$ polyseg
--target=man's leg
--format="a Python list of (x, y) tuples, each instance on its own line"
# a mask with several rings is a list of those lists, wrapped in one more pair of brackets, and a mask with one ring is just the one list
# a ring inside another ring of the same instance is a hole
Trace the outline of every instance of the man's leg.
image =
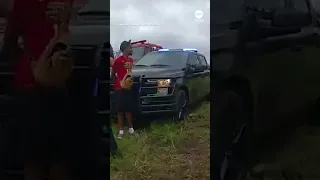
[(24, 167), (24, 172), (25, 180), (42, 180), (44, 179), (46, 174), (45, 175), (46, 170), (44, 164), (38, 163), (25, 162)]
[(84, 126), (87, 118), (89, 118), (88, 114), (89, 110), (80, 109), (82, 119), (74, 120), (73, 104), (70, 97), (66, 92), (61, 91), (54, 91), (48, 93), (47, 101), (47, 105), (48, 111), (46, 120), (49, 125), (46, 130), (49, 132), (48, 155), (48, 163), (49, 167), (50, 179), (55, 180), (75, 180), (75, 171), (74, 173), (75, 164), (80, 164), (80, 161), (76, 162), (77, 159), (82, 157), (79, 154), (83, 153), (84, 158), (88, 156), (85, 149), (86, 145), (88, 146), (87, 141), (87, 134), (89, 134)]
[(123, 117), (124, 98), (123, 95), (124, 95), (122, 90), (117, 90), (119, 91), (116, 91), (117, 100), (116, 105), (117, 103), (117, 110), (118, 126), (119, 130), (118, 139), (121, 139), (122, 138), (124, 134)]
[(122, 112), (118, 112), (117, 114), (118, 118), (118, 122), (119, 132), (118, 138), (121, 139), (122, 138), (124, 134), (123, 119), (123, 113)]
[(26, 94), (20, 98), (24, 100), (23, 101), (20, 108), (22, 109), (21, 115), (19, 118), (19, 124), (22, 129), (23, 156), (24, 162), (24, 176), (26, 180), (43, 180), (45, 177), (45, 168), (47, 157), (47, 150), (46, 146), (47, 140), (47, 136), (46, 131), (42, 128), (44, 128), (44, 121), (47, 112), (42, 100), (44, 97), (37, 94)]
[(124, 102), (124, 106), (125, 114), (129, 129), (129, 133), (132, 134), (134, 133), (133, 122), (132, 124), (133, 119), (133, 115), (134, 105), (135, 102), (133, 100), (134, 98), (132, 96), (132, 90), (127, 90), (125, 91), (124, 92), (124, 98), (125, 96)]

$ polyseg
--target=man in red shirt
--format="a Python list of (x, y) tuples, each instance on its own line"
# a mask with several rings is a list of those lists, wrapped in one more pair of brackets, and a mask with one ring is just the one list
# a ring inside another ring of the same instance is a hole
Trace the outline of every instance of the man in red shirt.
[(117, 108), (116, 106), (118, 119), (119, 132), (118, 139), (122, 138), (124, 134), (123, 119), (123, 114), (124, 112), (129, 128), (129, 134), (133, 134), (134, 132), (132, 121), (132, 117), (133, 107), (134, 106), (133, 101), (132, 93), (130, 89), (126, 89), (122, 88), (120, 83), (124, 78), (131, 70), (133, 65), (133, 60), (128, 56), (132, 55), (132, 49), (130, 41), (125, 41), (120, 44), (120, 49), (123, 53), (123, 55), (114, 60), (114, 63), (112, 68), (112, 72), (111, 79), (115, 79), (114, 89), (116, 90), (115, 94), (117, 103)]
[(17, 38), (21, 36), (24, 43), (24, 51), (17, 67), (14, 83), (14, 89), (19, 96), (18, 119), (19, 126), (22, 127), (21, 133), (21, 137), (24, 161), (24, 174), (26, 180), (42, 180), (46, 176), (44, 167), (48, 165), (50, 168), (50, 175), (52, 179), (61, 180), (68, 180), (75, 179), (72, 173), (71, 168), (74, 159), (69, 158), (74, 154), (72, 147), (75, 146), (73, 138), (70, 131), (72, 125), (69, 121), (70, 117), (70, 104), (65, 89), (45, 88), (36, 83), (32, 73), (31, 64), (32, 61), (37, 61), (49, 42), (56, 32), (53, 26), (57, 23), (57, 19), (62, 19), (61, 14), (55, 9), (64, 9), (70, 2), (67, 0), (60, 0), (60, 2), (54, 2), (51, 0), (15, 0), (13, 6), (12, 11), (10, 12), (4, 38), (4, 42), (1, 57), (10, 60), (16, 60)]

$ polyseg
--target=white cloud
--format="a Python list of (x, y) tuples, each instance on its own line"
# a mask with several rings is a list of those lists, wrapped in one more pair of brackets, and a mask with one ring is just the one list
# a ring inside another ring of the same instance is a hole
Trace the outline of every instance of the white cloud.
[[(146, 40), (152, 43), (159, 44), (166, 48), (197, 48), (199, 52), (204, 54), (209, 61), (210, 55), (210, 7), (210, 0), (196, 1), (187, 1), (181, 0), (171, 1), (167, 0), (159, 1), (155, 1), (135, 0), (137, 1), (125, 0), (119, 1), (115, 0), (111, 0), (110, 6), (111, 16), (111, 22), (110, 33), (111, 43), (114, 47), (114, 49), (119, 49), (119, 45), (122, 41), (131, 39), (133, 41)], [(202, 10), (204, 15), (200, 22), (196, 22), (194, 14), (196, 10)]]

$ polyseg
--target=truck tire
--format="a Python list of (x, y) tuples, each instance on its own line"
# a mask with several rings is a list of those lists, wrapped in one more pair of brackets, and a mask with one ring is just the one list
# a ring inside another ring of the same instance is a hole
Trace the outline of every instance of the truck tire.
[(185, 91), (184, 90), (180, 90), (178, 93), (177, 99), (176, 103), (177, 103), (176, 111), (173, 116), (172, 119), (174, 121), (182, 121), (186, 119), (188, 115), (188, 111), (189, 103), (188, 97)]
[(216, 179), (223, 180), (235, 180), (242, 179), (246, 173), (249, 158), (251, 153), (252, 123), (250, 123), (249, 113), (246, 109), (242, 98), (234, 92), (229, 90), (223, 91), (215, 94), (212, 107), (212, 115), (211, 119), (212, 125), (211, 140), (212, 144), (214, 173), (213, 173)]

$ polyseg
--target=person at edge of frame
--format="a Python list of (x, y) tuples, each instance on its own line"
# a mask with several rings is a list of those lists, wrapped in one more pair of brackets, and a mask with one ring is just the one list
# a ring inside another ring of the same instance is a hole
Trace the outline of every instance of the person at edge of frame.
[(134, 134), (134, 130), (132, 121), (133, 117), (134, 106), (133, 102), (133, 98), (132, 96), (133, 94), (131, 89), (124, 89), (121, 85), (121, 81), (127, 76), (129, 72), (131, 72), (133, 65), (133, 61), (129, 56), (133, 54), (130, 40), (128, 41), (123, 41), (120, 46), (120, 50), (122, 51), (123, 55), (114, 60), (112, 71), (111, 79), (115, 79), (114, 87), (115, 91), (116, 103), (116, 108), (118, 121), (119, 133), (117, 138), (121, 140), (124, 134), (124, 127), (123, 123), (124, 119), (123, 114), (124, 113), (127, 121), (128, 123), (129, 130), (128, 131), (130, 135)]
[[(61, 23), (61, 11), (55, 11), (55, 8), (62, 9), (64, 14), (71, 9), (63, 9), (70, 3), (68, 0), (45, 0), (41, 1), (37, 0), (14, 0), (13, 7), (9, 14), (4, 37), (4, 44), (1, 53), (1, 57), (6, 57), (3, 59), (15, 60), (15, 53), (18, 37), (22, 37), (24, 44), (24, 49), (23, 56), (19, 60), (15, 75), (13, 88), (19, 98), (17, 110), (21, 111), (18, 116), (18, 125), (21, 130), (21, 150), (23, 151), (24, 175), (26, 180), (43, 180), (47, 175), (47, 168), (49, 168), (50, 179), (55, 180), (75, 180), (76, 179), (73, 169), (73, 165), (78, 164), (78, 159), (81, 159), (80, 150), (85, 148), (79, 148), (80, 144), (76, 139), (82, 138), (73, 136), (78, 133), (69, 130), (74, 129), (74, 125), (70, 120), (71, 105), (65, 88), (55, 88), (45, 87), (39, 84), (35, 79), (35, 74), (31, 67), (41, 59), (43, 53), (47, 51), (49, 45), (54, 37), (59, 36), (61, 27), (56, 23)], [(69, 58), (64, 50), (59, 49), (55, 52), (51, 51), (51, 59), (54, 55), (56, 60), (61, 61), (63, 59), (67, 60)], [(64, 19), (63, 24), (67, 27), (68, 20)], [(71, 18), (68, 15), (67, 19)], [(64, 28), (64, 31), (69, 31)]]
[[(115, 140), (112, 128), (112, 122), (109, 122), (110, 126), (111, 127), (107, 129), (110, 131), (110, 152), (112, 156), (115, 156), (122, 157), (122, 155), (118, 150), (118, 148), (116, 140)], [(112, 73), (112, 69), (114, 62), (114, 54), (113, 49), (110, 43), (110, 69)]]

